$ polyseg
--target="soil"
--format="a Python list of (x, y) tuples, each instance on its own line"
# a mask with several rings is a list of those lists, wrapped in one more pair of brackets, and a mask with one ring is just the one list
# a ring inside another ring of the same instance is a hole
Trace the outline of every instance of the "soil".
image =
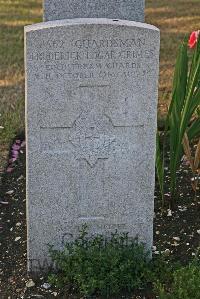
[[(15, 163), (13, 171), (9, 173), (5, 172), (2, 177), (2, 182), (0, 188), (0, 252), (1, 256), (0, 261), (0, 299), (7, 299), (30, 298), (65, 298), (74, 299), (79, 297), (58, 289), (46, 288), (47, 278), (42, 276), (37, 279), (33, 278), (35, 286), (31, 287), (26, 287), (26, 283), (32, 278), (27, 275), (26, 268), (26, 199), (25, 189), (26, 191), (25, 180), (26, 176), (25, 171), (25, 147), (20, 152), (19, 158)], [(153, 255), (164, 254), (169, 260), (178, 261), (184, 264), (191, 260), (195, 255), (200, 244), (200, 219), (199, 215), (200, 209), (200, 196), (198, 193), (195, 198), (190, 181), (190, 172), (187, 165), (182, 163), (180, 170), (177, 174), (179, 183), (177, 192), (180, 196), (174, 210), (162, 210), (158, 186), (156, 187), (155, 196), (154, 242)], [(142, 298), (151, 299), (156, 298), (151, 295), (146, 295), (132, 295), (131, 298)], [(169, 178), (166, 174), (166, 187), (169, 182)], [(169, 198), (169, 194), (166, 190), (165, 198)], [(24, 136), (20, 136), (21, 142)], [(123, 296), (124, 299), (129, 297)]]

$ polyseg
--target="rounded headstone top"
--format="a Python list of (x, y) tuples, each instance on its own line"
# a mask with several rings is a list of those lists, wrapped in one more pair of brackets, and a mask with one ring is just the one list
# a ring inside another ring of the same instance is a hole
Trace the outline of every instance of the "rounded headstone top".
[(92, 18), (80, 18), (76, 19), (70, 19), (51, 21), (38, 23), (36, 24), (25, 26), (25, 32), (52, 28), (57, 27), (61, 27), (81, 25), (110, 25), (117, 26), (122, 27), (120, 26), (134, 27), (146, 29), (159, 31), (160, 30), (156, 27), (152, 25), (144, 23), (139, 22), (131, 21), (116, 19), (98, 18), (100, 19)]

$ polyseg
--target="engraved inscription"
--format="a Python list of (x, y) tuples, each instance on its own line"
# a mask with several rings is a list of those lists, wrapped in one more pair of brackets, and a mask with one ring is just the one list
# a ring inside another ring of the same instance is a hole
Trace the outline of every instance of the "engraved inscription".
[(92, 39), (83, 39), (73, 40), (71, 44), (79, 48), (87, 48), (85, 49), (92, 48), (106, 48), (115, 47), (113, 48), (119, 47), (119, 48), (136, 46), (140, 47), (145, 45), (145, 39), (134, 37), (136, 38), (128, 39), (116, 39), (118, 38), (112, 39), (102, 39), (98, 40)]
[(110, 60), (114, 59), (117, 60), (121, 59), (124, 60), (128, 59), (147, 58), (151, 58), (153, 54), (152, 51), (148, 50), (143, 50), (145, 51), (140, 50), (136, 51), (137, 50), (123, 50), (119, 51), (111, 50), (101, 51), (103, 50), (93, 51), (85, 51), (82, 50), (78, 51), (72, 51), (68, 52), (60, 51), (51, 51), (39, 52), (34, 54), (32, 53), (29, 57), (30, 60), (37, 61), (53, 62), (54, 61), (72, 61), (95, 60)]
[[(48, 40), (46, 45), (40, 44), (41, 51), (31, 52), (28, 58), (31, 63), (40, 62), (40, 66), (44, 69), (39, 73), (35, 71), (34, 78), (38, 80), (40, 79), (51, 80), (62, 78), (69, 80), (98, 79), (121, 78), (129, 78), (140, 75), (144, 77), (153, 72), (151, 61), (154, 52), (153, 48), (147, 49), (146, 40), (147, 39), (136, 36), (130, 39), (122, 39), (118, 38), (108, 39), (102, 39), (98, 40), (94, 39), (74, 39), (68, 44), (63, 40)], [(143, 66), (143, 60), (146, 60), (145, 69)]]

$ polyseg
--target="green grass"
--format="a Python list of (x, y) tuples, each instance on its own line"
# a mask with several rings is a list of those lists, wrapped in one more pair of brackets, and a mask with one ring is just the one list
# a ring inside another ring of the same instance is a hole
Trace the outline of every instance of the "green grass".
[(171, 95), (173, 75), (176, 58), (178, 51), (179, 46), (183, 39), (187, 35), (191, 32), (200, 28), (200, 9), (199, 11), (200, 1), (198, 0), (146, 0), (146, 22), (151, 23), (158, 27), (161, 32), (161, 41), (160, 64), (160, 73), (159, 96), (159, 111), (161, 115), (166, 114), (167, 107), (171, 99)]
[(19, 131), (24, 129), (24, 48), (23, 44), (24, 36), (24, 27), (25, 25), (41, 21), (42, 9), (42, 5), (41, 0), (0, 0), (0, 126), (4, 127), (4, 129), (0, 129), (0, 171), (2, 170), (7, 157), (9, 144), (10, 142)]
[[(5, 128), (0, 130), (0, 172), (6, 159), (8, 152), (8, 147), (11, 140), (19, 130), (24, 130), (24, 68), (23, 31), (23, 27), (28, 24), (39, 22), (42, 20), (42, 0), (0, 0), (0, 115), (0, 126)], [(175, 0), (171, 1), (167, 0), (146, 0), (146, 22), (154, 24), (161, 29), (161, 49), (160, 72), (159, 105), (159, 109), (161, 116), (166, 110), (166, 104), (170, 101), (172, 81), (173, 70), (178, 47), (184, 36), (190, 32), (199, 28), (200, 21), (199, 4), (199, 0)]]

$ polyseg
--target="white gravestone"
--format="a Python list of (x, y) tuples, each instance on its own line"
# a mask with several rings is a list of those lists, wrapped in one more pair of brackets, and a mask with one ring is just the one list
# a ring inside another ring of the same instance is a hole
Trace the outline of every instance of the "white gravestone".
[(99, 18), (122, 19), (131, 20), (135, 21), (144, 22), (144, 16), (145, 0), (44, 0), (43, 4), (44, 10), (44, 20), (49, 21), (62, 19), (85, 18)]
[(157, 104), (157, 87), (159, 63), (159, 30), (151, 25), (129, 21), (114, 21), (106, 19), (78, 19), (74, 20), (64, 20), (38, 24), (25, 27), (26, 61), (26, 119), (27, 141), (27, 203), (28, 225), (28, 258), (30, 271), (38, 271), (48, 263), (48, 248), (46, 244), (53, 244), (60, 248), (64, 242), (77, 235), (79, 228), (86, 223), (90, 234), (104, 234), (116, 231), (125, 232), (145, 243), (148, 249), (152, 247), (153, 231), (155, 147)]

